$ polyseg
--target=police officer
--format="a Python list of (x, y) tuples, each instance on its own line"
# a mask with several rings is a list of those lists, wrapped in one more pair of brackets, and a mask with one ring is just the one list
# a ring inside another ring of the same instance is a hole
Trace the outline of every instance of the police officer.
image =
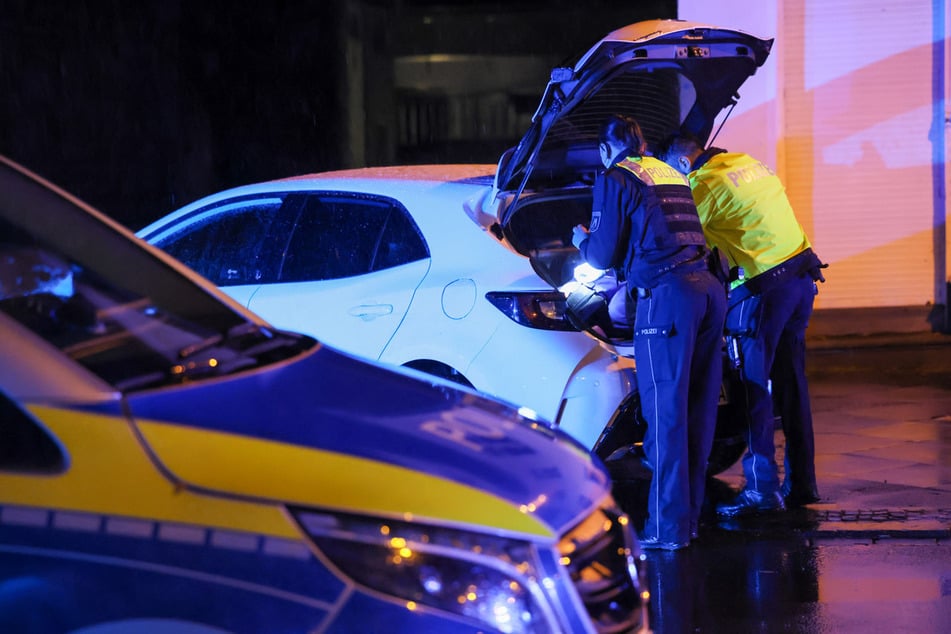
[(605, 171), (598, 176), (594, 188), (590, 227), (575, 226), (572, 241), (586, 261), (600, 269), (614, 268), (626, 279), (627, 287), (636, 297), (634, 340), (637, 385), (647, 430), (644, 440), (645, 456), (653, 471), (648, 500), (648, 515), (640, 538), (643, 548), (674, 550), (687, 546), (695, 536), (704, 496), (706, 466), (713, 440), (722, 371), (722, 339), (727, 297), (722, 283), (710, 272), (701, 224), (685, 176), (646, 153), (646, 143), (636, 120), (615, 114), (602, 126), (598, 145)]
[[(748, 400), (748, 450), (743, 459), (745, 486), (733, 500), (717, 505), (717, 515), (728, 518), (805, 505), (819, 501), (815, 472), (813, 427), (805, 368), (805, 334), (824, 266), (812, 250), (810, 242), (796, 217), (779, 178), (770, 167), (749, 155), (712, 148), (705, 151), (697, 138), (684, 134), (667, 140), (658, 155), (669, 164), (688, 176), (708, 244), (722, 251), (735, 271), (742, 270), (745, 276), (732, 282), (726, 326), (728, 338), (737, 342), (739, 372)], [(784, 482), (780, 484), (775, 456), (773, 395), (778, 403), (786, 440)], [(769, 390), (771, 376), (773, 396)]]

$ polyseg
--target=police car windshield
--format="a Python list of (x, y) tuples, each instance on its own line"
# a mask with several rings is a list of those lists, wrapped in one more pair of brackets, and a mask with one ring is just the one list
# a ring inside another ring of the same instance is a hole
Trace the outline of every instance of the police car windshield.
[(315, 343), (309, 338), (277, 332), (224, 304), (210, 285), (207, 289), (162, 260), (127, 233), (58, 192), (0, 164), (0, 185), (6, 193), (0, 204), (0, 309), (119, 390), (135, 389), (214, 376), (290, 357)]

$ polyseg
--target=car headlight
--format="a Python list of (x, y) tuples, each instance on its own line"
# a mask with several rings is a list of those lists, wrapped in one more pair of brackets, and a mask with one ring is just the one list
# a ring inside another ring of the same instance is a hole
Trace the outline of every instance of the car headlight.
[(405, 602), (407, 609), (415, 610), (427, 606), (466, 617), (502, 632), (514, 634), (551, 634), (553, 619), (541, 589), (534, 547), (530, 543), (461, 530), (423, 524), (344, 514), (294, 510), (294, 515), (321, 555), (341, 573), (357, 583)]

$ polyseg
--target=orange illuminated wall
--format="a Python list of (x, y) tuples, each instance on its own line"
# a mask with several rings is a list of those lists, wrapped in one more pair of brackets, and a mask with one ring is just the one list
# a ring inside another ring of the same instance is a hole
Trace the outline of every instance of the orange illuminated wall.
[(947, 150), (948, 144), (948, 0), (912, 0), (902, 3), (883, 0), (780, 0), (752, 6), (748, 2), (681, 0), (680, 18), (735, 27), (776, 40), (768, 62), (741, 91), (740, 103), (714, 144), (759, 155), (777, 166), (802, 223), (820, 256), (831, 265), (817, 302), (819, 308), (890, 306), (920, 306), (947, 302), (948, 256)]

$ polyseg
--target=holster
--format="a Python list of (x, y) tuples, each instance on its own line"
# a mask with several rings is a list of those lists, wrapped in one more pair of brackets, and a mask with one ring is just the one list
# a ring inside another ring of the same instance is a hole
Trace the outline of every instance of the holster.
[(822, 262), (811, 248), (807, 249), (776, 266), (748, 280), (732, 289), (729, 295), (729, 306), (733, 306), (753, 295), (757, 295), (802, 275), (808, 273), (814, 281), (826, 282), (821, 270), (829, 266)]
[(728, 287), (730, 280), (730, 269), (727, 257), (720, 251), (718, 247), (713, 247), (709, 252), (707, 256), (708, 267), (710, 271), (723, 285)]

